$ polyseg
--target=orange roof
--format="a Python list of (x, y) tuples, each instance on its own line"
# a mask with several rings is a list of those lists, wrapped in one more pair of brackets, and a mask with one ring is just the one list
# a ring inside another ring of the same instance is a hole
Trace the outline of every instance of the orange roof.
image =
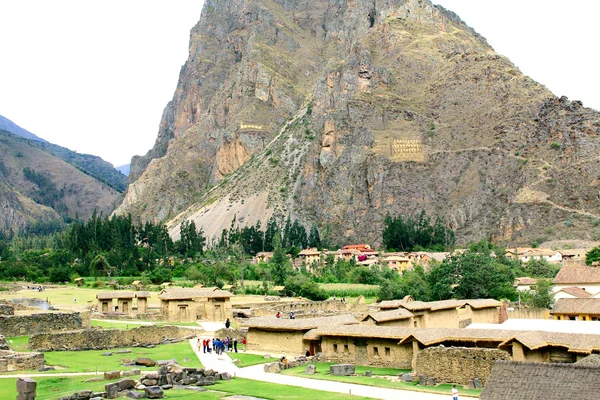
[(354, 249), (363, 251), (364, 250), (372, 250), (369, 244), (355, 244), (353, 245), (347, 245), (342, 247), (342, 250), (347, 250)]

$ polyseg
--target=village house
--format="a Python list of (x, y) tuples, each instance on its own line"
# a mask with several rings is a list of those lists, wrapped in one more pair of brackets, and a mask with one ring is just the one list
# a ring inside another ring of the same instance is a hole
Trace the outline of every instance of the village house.
[(554, 293), (554, 299), (557, 300), (561, 298), (587, 298), (592, 297), (592, 294), (581, 288), (573, 286), (574, 287), (569, 287), (561, 289)]
[[(100, 292), (96, 295), (97, 301), (97, 311), (103, 313), (111, 313), (116, 312), (126, 314), (143, 314), (147, 313), (148, 304), (147, 300), (151, 295), (147, 292), (116, 291), (112, 292)], [(134, 307), (134, 298), (138, 300)]]
[(587, 249), (568, 249), (566, 250), (560, 250), (562, 257), (563, 262), (584, 262), (585, 260), (586, 255), (588, 251)]
[(407, 257), (402, 256), (393, 254), (385, 256), (384, 255), (383, 262), (388, 268), (397, 272), (401, 275), (403, 271), (412, 267), (410, 259)]
[(253, 258), (253, 264), (257, 264), (262, 262), (269, 263), (270, 261), (273, 256), (273, 252), (258, 252)]
[(600, 268), (581, 264), (568, 263), (570, 264), (564, 264), (553, 281), (554, 286), (552, 291), (555, 293), (563, 289), (574, 286), (584, 290), (592, 294), (592, 296), (600, 292)]
[(314, 263), (321, 264), (321, 257), (322, 253), (316, 248), (309, 248), (303, 250), (299, 252), (298, 256), (299, 266), (304, 265), (309, 273), (311, 270), (311, 268)]
[(531, 290), (531, 287), (537, 284), (537, 280), (533, 278), (527, 277), (521, 277), (515, 279), (514, 285), (517, 291), (527, 291)]
[(380, 326), (409, 327), (414, 327), (413, 323), (414, 315), (409, 311), (403, 308), (394, 309), (385, 311), (371, 312), (366, 315), (361, 319), (361, 323), (368, 324), (372, 324)]
[(247, 337), (247, 350), (256, 351), (272, 352), (281, 354), (298, 355), (305, 354), (307, 347), (312, 355), (322, 351), (319, 340), (310, 336), (304, 336), (308, 331), (323, 326), (354, 324), (358, 323), (354, 317), (349, 314), (328, 317), (296, 319), (278, 318), (272, 316), (251, 318), (243, 324), (248, 328)]
[(192, 288), (188, 289), (180, 288), (174, 289), (164, 289), (159, 294), (161, 315), (164, 321), (192, 322), (197, 320), (212, 321), (220, 321), (224, 322), (227, 318), (233, 318), (230, 298), (234, 296), (230, 292), (214, 288)]
[(513, 249), (507, 249), (505, 254), (507, 258), (512, 258), (517, 259), (524, 263), (535, 260), (544, 260), (550, 263), (562, 263), (562, 255), (560, 251), (556, 250), (547, 249), (541, 248), (515, 248)]
[(561, 320), (600, 321), (600, 298), (559, 298), (551, 311), (551, 314), (554, 319)]

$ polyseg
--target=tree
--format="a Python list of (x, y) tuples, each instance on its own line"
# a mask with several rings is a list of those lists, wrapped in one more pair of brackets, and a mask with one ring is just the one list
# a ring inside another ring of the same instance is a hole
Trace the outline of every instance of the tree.
[(600, 246), (594, 248), (587, 252), (585, 261), (587, 265), (592, 265), (593, 262), (600, 262)]
[(273, 256), (269, 263), (273, 280), (276, 285), (283, 285), (288, 275), (291, 271), (291, 266), (287, 256), (283, 249), (281, 243), (281, 239), (276, 234), (273, 243)]
[(482, 252), (475, 251), (470, 249), (459, 255), (453, 256), (431, 269), (428, 279), (431, 290), (432, 300), (441, 300), (453, 298), (458, 299), (466, 299), (489, 298), (502, 299), (507, 298), (512, 300), (516, 298), (516, 293), (513, 286), (514, 276), (509, 266), (499, 263), (491, 254), (490, 248), (483, 248)]
[(542, 258), (543, 259), (533, 259), (525, 264), (525, 270), (530, 276), (535, 277), (553, 278), (556, 274), (558, 272), (558, 268), (552, 266), (549, 262)]
[(319, 232), (316, 226), (312, 226), (312, 227), (309, 234), (308, 242), (308, 246), (310, 247), (321, 248), (321, 241), (320, 237)]
[(111, 276), (115, 271), (116, 267), (110, 265), (106, 258), (102, 254), (98, 254), (93, 259), (90, 264), (90, 271), (93, 276), (97, 276), (100, 274), (105, 274), (109, 280)]
[(549, 280), (538, 280), (537, 284), (532, 287), (532, 292), (530, 303), (533, 307), (540, 308), (551, 308), (554, 303), (554, 297), (552, 291), (553, 283)]

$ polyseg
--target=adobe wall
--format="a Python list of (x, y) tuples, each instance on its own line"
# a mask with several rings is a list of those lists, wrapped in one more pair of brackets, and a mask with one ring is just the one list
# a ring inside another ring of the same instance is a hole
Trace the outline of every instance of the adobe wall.
[(349, 363), (364, 366), (374, 366), (404, 369), (411, 369), (411, 363), (413, 355), (412, 343), (399, 345), (397, 340), (387, 339), (323, 336), (321, 342), (321, 347), (325, 361), (337, 363)]
[(107, 349), (119, 347), (133, 347), (150, 344), (158, 344), (166, 342), (180, 341), (184, 339), (195, 337), (200, 331), (191, 329), (174, 326), (160, 326), (151, 325), (147, 326), (141, 326), (130, 330), (108, 329), (100, 329), (96, 328), (79, 330), (45, 333), (40, 333), (30, 336), (28, 344), (30, 349), (37, 351), (85, 350), (94, 350)]
[(90, 317), (88, 312), (76, 313), (39, 313), (27, 315), (0, 315), (0, 334), (9, 337), (14, 336), (29, 335), (42, 332), (88, 328), (90, 327)]
[[(312, 318), (316, 314), (330, 314), (332, 315), (349, 312), (368, 312), (368, 305), (364, 304), (353, 304), (344, 302), (340, 300), (327, 300), (318, 302), (314, 301), (292, 302), (278, 303), (274, 305), (270, 304), (251, 308), (252, 317), (265, 316), (271, 316), (279, 312), (285, 315), (294, 312), (296, 318), (301, 318), (305, 315)], [(242, 308), (242, 305), (236, 305), (236, 308)]]
[(0, 350), (0, 372), (4, 372), (28, 370), (38, 370), (44, 367), (44, 355), (41, 353), (22, 353), (5, 350)]
[(376, 323), (377, 326), (396, 327), (404, 327), (408, 328), (410, 327), (414, 327), (413, 318), (405, 318), (407, 319), (389, 321), (379, 322), (381, 323)]
[(424, 322), (425, 324), (420, 327), (433, 328), (459, 328), (459, 314), (456, 308), (450, 309), (424, 312), (426, 317)]
[(414, 372), (417, 375), (424, 375), (427, 377), (435, 377), (438, 382), (447, 383), (453, 383), (466, 385), (468, 381), (478, 377), (484, 386), (489, 376), (492, 368), (496, 360), (511, 360), (509, 353), (503, 350), (498, 349), (476, 348), (452, 347), (431, 347), (421, 351), (417, 354)]
[(248, 329), (246, 349), (253, 351), (257, 351), (272, 352), (277, 354), (294, 355), (304, 355), (306, 346), (303, 340), (304, 331), (266, 331), (254, 329)]
[(547, 309), (541, 308), (522, 308), (520, 311), (517, 306), (512, 309), (507, 309), (507, 315), (508, 319), (549, 319), (550, 315), (550, 311)]

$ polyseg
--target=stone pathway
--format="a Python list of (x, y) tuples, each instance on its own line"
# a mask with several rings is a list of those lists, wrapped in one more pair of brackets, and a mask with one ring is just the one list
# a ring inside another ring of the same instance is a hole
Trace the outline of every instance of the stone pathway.
[[(405, 400), (434, 400), (449, 399), (450, 395), (437, 394), (375, 387), (370, 386), (314, 379), (279, 374), (265, 373), (263, 364), (243, 368), (239, 368), (234, 364), (227, 353), (219, 355), (200, 352), (195, 352), (205, 368), (212, 369), (221, 372), (228, 372), (233, 376), (266, 382), (300, 387), (318, 390), (349, 394), (377, 399), (394, 400), (400, 399)], [(195, 351), (195, 340), (191, 340), (190, 343)]]

